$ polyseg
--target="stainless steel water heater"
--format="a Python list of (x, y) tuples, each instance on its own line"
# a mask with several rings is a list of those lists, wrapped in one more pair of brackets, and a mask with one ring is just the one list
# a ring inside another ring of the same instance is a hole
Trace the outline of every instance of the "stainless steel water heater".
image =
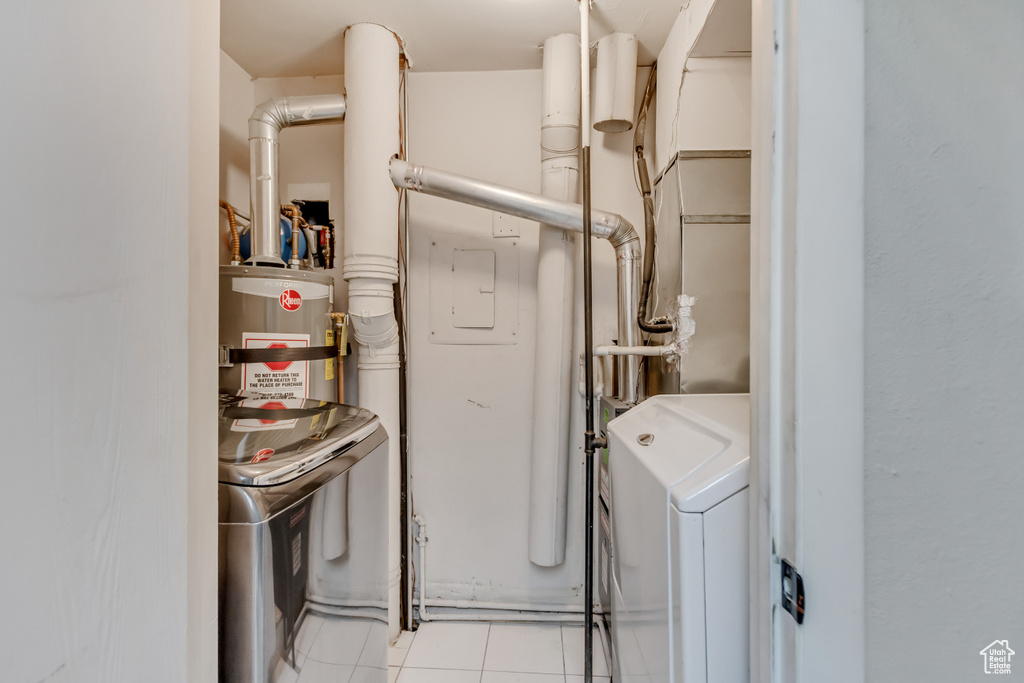
[(233, 393), (242, 391), (282, 402), (312, 398), (329, 401), (337, 401), (338, 348), (332, 316), (334, 293), (333, 277), (322, 272), (261, 266), (237, 265), (221, 265), (220, 270), (220, 387)]

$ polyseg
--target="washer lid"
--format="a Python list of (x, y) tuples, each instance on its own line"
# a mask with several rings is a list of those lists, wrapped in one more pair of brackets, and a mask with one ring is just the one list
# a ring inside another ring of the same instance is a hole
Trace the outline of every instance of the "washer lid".
[[(610, 423), (609, 429), (669, 493), (671, 503), (681, 512), (704, 512), (749, 485), (749, 394), (690, 394), (686, 395), (663, 395), (650, 398)], [(613, 495), (616, 482), (612, 479)]]
[(340, 455), (372, 434), (378, 428), (379, 420), (373, 413), (357, 407), (323, 401), (293, 398), (277, 399), (246, 395), (235, 395), (222, 391), (220, 396), (219, 425), (219, 479), (220, 483), (250, 486), (272, 486), (290, 481)]

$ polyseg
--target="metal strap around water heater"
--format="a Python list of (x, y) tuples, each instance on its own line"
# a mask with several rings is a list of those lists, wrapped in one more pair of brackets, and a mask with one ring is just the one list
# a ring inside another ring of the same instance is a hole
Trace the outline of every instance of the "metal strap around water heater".
[(303, 361), (322, 360), (336, 357), (338, 353), (338, 345), (329, 346), (245, 349), (231, 348), (229, 352), (229, 359), (231, 363), (258, 363), (292, 361)]
[(223, 416), (228, 419), (248, 419), (271, 420), (277, 421), (295, 419), (314, 416), (329, 412), (336, 405), (332, 403), (329, 407), (307, 408), (271, 408), (249, 407), (229, 407), (224, 409)]

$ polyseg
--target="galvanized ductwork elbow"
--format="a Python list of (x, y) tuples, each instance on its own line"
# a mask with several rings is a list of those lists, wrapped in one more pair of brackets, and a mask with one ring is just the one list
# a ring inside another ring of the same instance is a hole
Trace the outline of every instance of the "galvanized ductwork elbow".
[(633, 225), (617, 214), (602, 212), (596, 212), (592, 219), (592, 231), (594, 236), (601, 237), (607, 240), (617, 249), (631, 242), (639, 243), (639, 238)]
[(279, 132), (282, 128), (343, 120), (346, 112), (346, 101), (344, 96), (340, 94), (273, 98), (257, 106), (249, 119), (249, 138), (264, 137), (276, 140)]
[(279, 136), (281, 129), (289, 127), (343, 121), (347, 105), (343, 94), (274, 98), (256, 106), (249, 120), (250, 170), (250, 193), (252, 214), (251, 235), (251, 252), (247, 264), (283, 266), (280, 245), (280, 197), (278, 181)]

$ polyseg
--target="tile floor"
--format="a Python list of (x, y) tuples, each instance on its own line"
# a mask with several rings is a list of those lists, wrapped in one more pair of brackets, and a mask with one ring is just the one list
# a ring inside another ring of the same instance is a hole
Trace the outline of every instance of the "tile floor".
[[(371, 644), (386, 636), (386, 623), (338, 619), (311, 614), (305, 618), (296, 638), (296, 658), (300, 674), (281, 663), (277, 673), (280, 683), (375, 683), (380, 680), (384, 661), (374, 661), (383, 655), (379, 649), (375, 651)], [(374, 628), (378, 631), (375, 638), (368, 638)]]
[[(422, 624), (416, 633), (405, 633), (389, 651), (389, 683), (583, 683), (583, 626), (536, 625), (531, 624), (433, 622)], [(594, 679), (596, 683), (609, 683), (608, 665), (599, 633), (595, 631)]]
[[(388, 683), (583, 683), (583, 627), (579, 626), (493, 623), (432, 622), (422, 624), (417, 632), (403, 632), (397, 643), (388, 650)], [(286, 671), (282, 683), (360, 683), (377, 680), (380, 670), (368, 662), (369, 625), (309, 615), (297, 637), (298, 662), (302, 674)], [(594, 683), (610, 683), (607, 660), (599, 631), (595, 631)]]

